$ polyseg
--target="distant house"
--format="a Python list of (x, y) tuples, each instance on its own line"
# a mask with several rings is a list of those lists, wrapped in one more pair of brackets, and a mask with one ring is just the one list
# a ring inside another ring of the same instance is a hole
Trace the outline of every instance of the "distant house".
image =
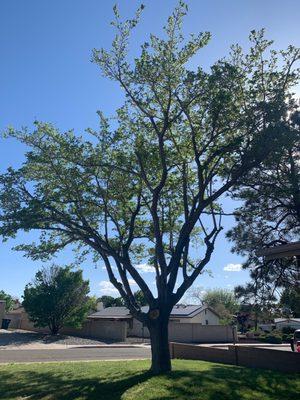
[[(213, 309), (205, 305), (181, 305), (179, 304), (174, 306), (170, 316), (170, 325), (178, 323), (196, 323), (200, 325), (220, 325), (220, 317)], [(99, 320), (122, 321), (128, 321), (128, 334), (131, 336), (136, 336), (141, 337), (148, 336), (147, 328), (139, 321), (132, 317), (129, 310), (125, 307), (107, 307), (109, 308), (104, 308), (88, 316), (88, 319)], [(149, 308), (148, 306), (140, 308), (143, 312), (147, 313)]]
[(296, 329), (300, 329), (300, 318), (275, 318), (274, 321), (276, 329), (281, 329), (284, 327), (288, 327)]
[[(220, 325), (220, 316), (211, 308), (206, 305), (183, 305), (179, 304), (174, 306), (170, 316), (170, 321), (180, 323), (198, 323), (202, 325)], [(95, 319), (127, 320), (133, 320), (129, 310), (125, 307), (107, 307), (109, 308), (104, 308), (88, 316), (88, 318)], [(147, 313), (149, 308), (147, 306), (140, 308), (143, 312)]]

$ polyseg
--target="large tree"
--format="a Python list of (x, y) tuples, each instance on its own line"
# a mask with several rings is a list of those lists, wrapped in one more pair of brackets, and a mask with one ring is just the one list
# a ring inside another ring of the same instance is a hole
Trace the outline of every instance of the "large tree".
[(65, 326), (80, 328), (88, 313), (95, 305), (93, 299), (88, 298), (89, 288), (89, 282), (83, 279), (81, 270), (72, 271), (70, 267), (61, 267), (53, 266), (41, 270), (36, 273), (34, 282), (26, 285), (23, 297), (23, 305), (29, 316), (29, 319), (38, 327), (48, 327), (52, 334), (56, 334)]
[[(278, 297), (283, 289), (293, 287), (297, 290), (300, 277), (299, 263), (295, 257), (271, 260), (267, 261), (259, 256), (258, 250), (288, 243), (299, 240), (300, 236), (300, 112), (296, 110), (290, 114), (288, 121), (289, 129), (294, 132), (295, 140), (287, 144), (284, 149), (269, 156), (258, 168), (254, 168), (246, 177), (242, 186), (233, 191), (234, 198), (242, 201), (242, 206), (235, 211), (237, 225), (226, 234), (234, 244), (233, 251), (248, 258), (243, 267), (249, 270), (252, 281), (244, 289), (246, 291), (255, 292), (256, 299), (263, 303), (269, 298)], [(243, 294), (243, 288), (239, 287), (238, 291)]]
[[(10, 168), (0, 179), (1, 190), (0, 203), (2, 209), (0, 233), (5, 238), (15, 236), (19, 230), (36, 230), (42, 232), (39, 243), (17, 247), (35, 259), (51, 256), (68, 245), (76, 243), (84, 255), (89, 249), (104, 262), (111, 282), (118, 290), (130, 312), (150, 329), (153, 371), (157, 373), (171, 369), (168, 341), (168, 321), (172, 309), (210, 261), (221, 226), (221, 200), (230, 188), (241, 183), (252, 169), (259, 166), (268, 155), (294, 138), (285, 123), (287, 113), (293, 102), (289, 91), (299, 78), (294, 66), (297, 50), (291, 47), (285, 52), (269, 52), (270, 42), (264, 39), (263, 32), (252, 32), (250, 36), (252, 45), (248, 55), (238, 46), (234, 46), (228, 58), (216, 62), (209, 70), (198, 67), (192, 69), (187, 67), (193, 56), (208, 43), (210, 36), (207, 32), (192, 36), (187, 42), (183, 40), (181, 26), (187, 7), (181, 2), (167, 21), (164, 39), (151, 34), (149, 41), (142, 46), (141, 55), (133, 61), (128, 60), (127, 52), (130, 33), (137, 23), (141, 8), (134, 19), (122, 22), (116, 8), (114, 26), (117, 32), (110, 51), (94, 49), (93, 60), (99, 67), (103, 75), (119, 83), (126, 96), (124, 105), (117, 110), (117, 117), (112, 124), (100, 113), (100, 127), (97, 131), (90, 129), (91, 139), (76, 135), (71, 131), (62, 133), (50, 124), (36, 122), (35, 132), (9, 130), (7, 134), (26, 144), (29, 148), (24, 164), (17, 170)], [(154, 267), (157, 293), (153, 293), (136, 266), (143, 258)], [(149, 312), (143, 313), (129, 285), (132, 278), (140, 288), (149, 307)], [(197, 240), (197, 252), (191, 252)]]

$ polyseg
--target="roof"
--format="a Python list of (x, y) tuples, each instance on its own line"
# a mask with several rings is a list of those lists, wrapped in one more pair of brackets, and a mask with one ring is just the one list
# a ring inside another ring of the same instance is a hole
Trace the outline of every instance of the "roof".
[(275, 323), (286, 322), (296, 322), (300, 323), (300, 318), (275, 318), (274, 321)]
[(126, 307), (107, 307), (88, 316), (88, 318), (98, 318), (117, 319), (131, 319), (132, 317), (129, 311)]
[[(214, 310), (206, 305), (175, 305), (171, 313), (171, 317), (191, 318), (198, 314), (206, 309), (208, 309), (215, 314), (219, 316)], [(129, 311), (126, 307), (108, 307), (89, 315), (89, 318), (93, 318), (124, 319), (128, 319), (132, 318), (132, 317)], [(141, 308), (142, 312), (147, 313), (149, 309), (148, 305)]]
[(288, 257), (292, 257), (298, 255), (300, 255), (300, 241), (296, 241), (298, 242), (293, 242), (286, 244), (273, 247), (269, 248), (264, 248), (257, 251), (257, 256), (265, 256), (267, 260), (271, 260), (281, 258)]

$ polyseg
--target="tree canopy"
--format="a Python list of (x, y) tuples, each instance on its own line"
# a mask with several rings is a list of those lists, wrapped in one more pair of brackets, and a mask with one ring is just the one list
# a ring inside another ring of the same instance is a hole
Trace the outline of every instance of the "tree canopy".
[(104, 295), (97, 299), (97, 302), (101, 302), (102, 303), (104, 308), (111, 307), (115, 307), (124, 306), (124, 302), (121, 296), (116, 298), (112, 296), (106, 295)]
[(14, 303), (14, 298), (10, 295), (2, 290), (0, 290), (0, 300), (5, 300), (5, 310), (8, 311), (12, 310)]
[(257, 255), (257, 250), (275, 246), (299, 240), (300, 228), (300, 151), (300, 111), (292, 112), (288, 120), (290, 130), (294, 132), (295, 140), (287, 144), (284, 149), (267, 157), (260, 167), (254, 169), (245, 178), (242, 186), (233, 191), (233, 197), (243, 202), (241, 207), (236, 210), (236, 226), (226, 234), (234, 244), (233, 251), (247, 257), (244, 268), (249, 269), (252, 280), (247, 289), (256, 292), (255, 297), (260, 297), (263, 304), (267, 299), (274, 300), (274, 295), (278, 295), (283, 288), (297, 285), (299, 278), (299, 268), (295, 257), (266, 261)]
[(52, 334), (56, 334), (65, 326), (80, 328), (88, 313), (95, 305), (93, 299), (88, 299), (89, 287), (89, 282), (82, 279), (82, 270), (72, 271), (70, 267), (61, 267), (53, 266), (47, 269), (45, 268), (36, 273), (34, 282), (26, 285), (23, 297), (23, 305), (29, 316), (29, 319), (38, 327), (49, 327)]
[[(209, 70), (200, 66), (189, 68), (189, 61), (209, 42), (210, 33), (204, 32), (183, 40), (182, 21), (188, 7), (181, 1), (168, 20), (162, 38), (153, 35), (141, 46), (141, 54), (132, 61), (128, 56), (129, 38), (140, 17), (142, 6), (133, 19), (122, 21), (116, 7), (113, 25), (117, 33), (110, 50), (93, 50), (93, 61), (105, 77), (117, 82), (125, 95), (124, 105), (117, 110), (116, 117), (112, 122), (99, 111), (100, 129), (88, 129), (89, 137), (76, 135), (73, 131), (61, 132), (51, 124), (36, 121), (34, 131), (9, 129), (7, 135), (17, 139), (28, 146), (25, 163), (18, 169), (9, 168), (0, 178), (0, 234), (5, 238), (14, 237), (20, 229), (41, 231), (40, 242), (16, 247), (34, 259), (50, 257), (69, 244), (76, 245), (81, 256), (90, 251), (105, 264), (110, 281), (118, 290), (132, 314), (150, 329), (152, 352), (152, 369), (155, 373), (171, 369), (168, 344), (168, 321), (171, 310), (202, 272), (210, 260), (218, 235), (221, 230), (222, 198), (234, 186), (241, 184), (252, 168), (258, 168), (266, 157), (295, 139), (286, 120), (289, 111), (294, 105), (291, 89), (297, 82), (299, 74), (294, 65), (299, 56), (299, 51), (291, 46), (284, 52), (271, 49), (272, 42), (265, 39), (263, 31), (252, 31), (250, 35), (251, 48), (246, 54), (239, 45), (233, 46), (228, 57), (215, 62)], [(142, 259), (151, 264), (155, 270), (157, 295), (152, 292), (142, 275), (135, 266)], [(130, 287), (130, 279), (134, 279), (149, 305), (149, 313), (143, 313)], [(197, 247), (196, 257), (192, 257), (191, 249)]]
[(234, 292), (232, 291), (220, 288), (205, 290), (200, 287), (191, 289), (189, 296), (193, 301), (201, 304), (205, 304), (209, 306), (215, 310), (219, 314), (220, 318), (220, 322), (223, 324), (227, 324), (233, 321), (235, 315), (239, 309), (239, 303), (235, 296)]

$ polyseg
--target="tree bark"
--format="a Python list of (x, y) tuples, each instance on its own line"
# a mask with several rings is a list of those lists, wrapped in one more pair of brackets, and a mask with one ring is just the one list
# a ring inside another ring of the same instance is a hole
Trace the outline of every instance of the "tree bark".
[(151, 343), (152, 362), (151, 367), (151, 372), (155, 374), (159, 374), (171, 371), (171, 363), (169, 347), (168, 332), (168, 328), (169, 316), (164, 316), (150, 322), (149, 327)]

